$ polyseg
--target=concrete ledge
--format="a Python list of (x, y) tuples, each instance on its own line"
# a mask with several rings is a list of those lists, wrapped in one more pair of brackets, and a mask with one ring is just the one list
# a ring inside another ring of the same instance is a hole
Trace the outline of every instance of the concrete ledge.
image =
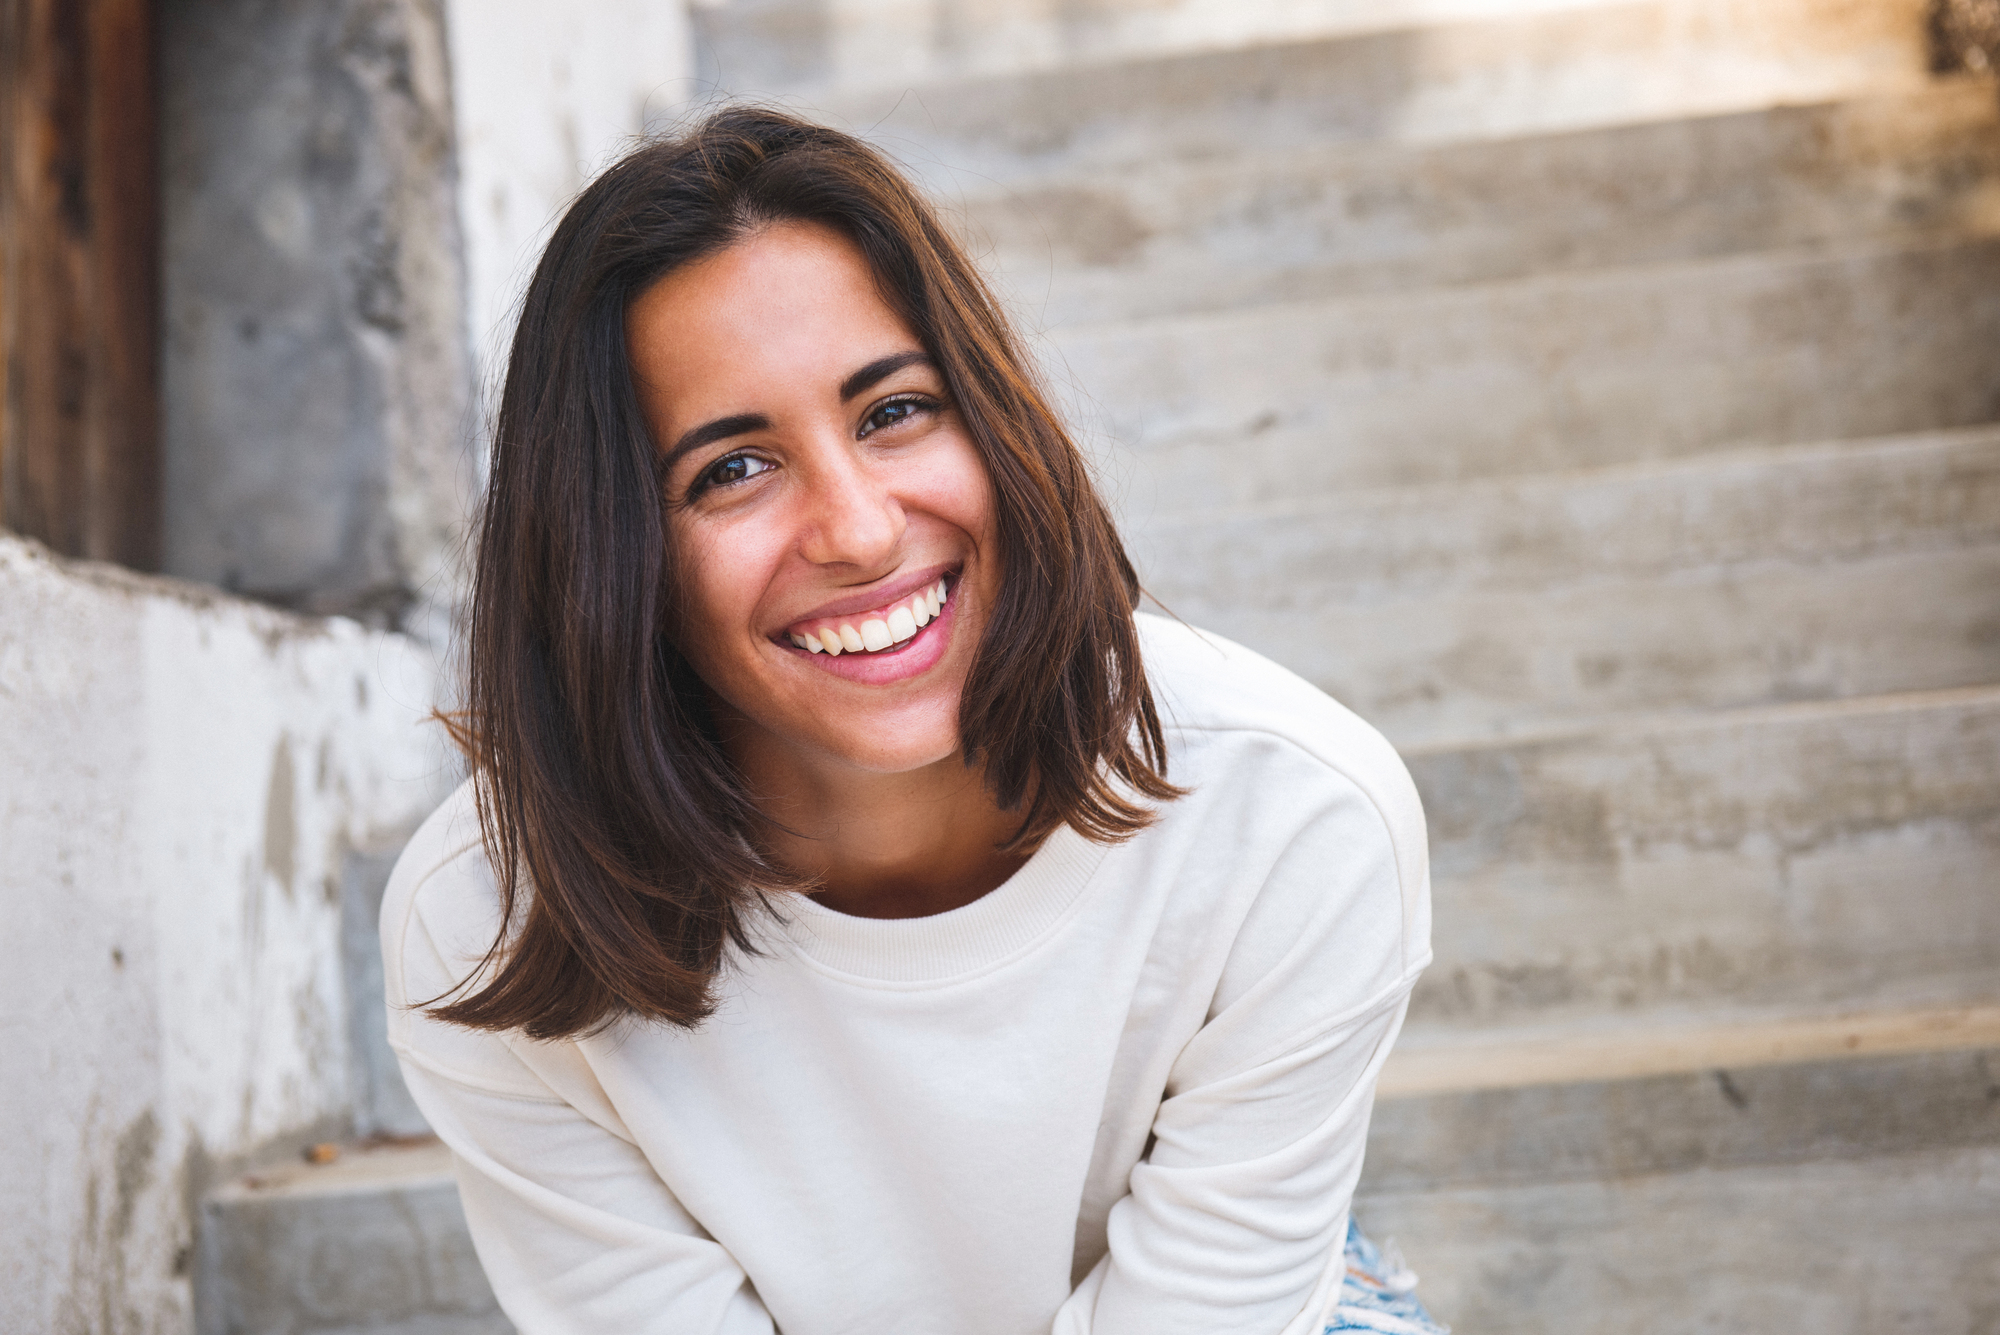
[(216, 1190), (203, 1202), (200, 1227), (199, 1332), (206, 1335), (509, 1335), (514, 1328), (499, 1311), (474, 1252), (444, 1146), (429, 1140), (414, 1145), (352, 1150), (325, 1167), (299, 1164), (247, 1176)]
[(1363, 1181), (1369, 1190), (1418, 1190), (1473, 1183), (1549, 1181), (1895, 1154), (1922, 1149), (2000, 1145), (2000, 1005), (1928, 1007), (1885, 1012), (1584, 1023), (1468, 1033), (1415, 1025), (1384, 1068)]
[(1586, 1081), (1604, 1081), (1895, 1054), (2000, 1049), (2000, 1005), (1937, 1007), (1896, 1012), (1772, 1018), (1743, 1022), (1694, 1021), (1637, 1025), (1579, 1025), (1479, 1033), (1408, 1032), (1382, 1072), (1377, 1097), (1384, 1100)]

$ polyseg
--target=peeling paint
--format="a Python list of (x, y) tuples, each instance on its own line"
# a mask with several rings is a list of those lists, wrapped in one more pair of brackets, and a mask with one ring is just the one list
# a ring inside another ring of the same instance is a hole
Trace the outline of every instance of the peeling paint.
[(296, 812), (295, 775), (289, 737), (281, 734), (273, 752), (264, 813), (264, 869), (278, 880), (289, 898), (293, 894), (296, 871)]
[(160, 1310), (152, 1291), (158, 1277), (134, 1273), (134, 1223), (155, 1177), (161, 1127), (150, 1107), (131, 1120), (107, 1146), (97, 1143), (98, 1159), (85, 1175), (82, 1217), (70, 1243), (70, 1271), (66, 1290), (57, 1303), (57, 1335), (135, 1335), (164, 1330), (175, 1314)]

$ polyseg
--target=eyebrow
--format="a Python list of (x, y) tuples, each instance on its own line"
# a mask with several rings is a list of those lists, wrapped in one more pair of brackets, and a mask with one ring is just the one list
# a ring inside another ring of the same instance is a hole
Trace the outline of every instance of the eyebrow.
[[(688, 452), (730, 437), (769, 428), (770, 420), (763, 414), (750, 413), (726, 416), (692, 428), (680, 436), (666, 454), (665, 463), (668, 467)], [(929, 357), (921, 351), (911, 350), (882, 357), (865, 365), (848, 376), (840, 385), (841, 402), (848, 402), (896, 372), (912, 365), (929, 363)]]
[(730, 437), (769, 428), (770, 422), (766, 416), (754, 413), (733, 415), (717, 419), (693, 428), (681, 435), (668, 452), (664, 462), (669, 467), (682, 456), (695, 449)]
[(860, 368), (844, 380), (840, 387), (841, 402), (845, 403), (869, 389), (893, 373), (912, 365), (929, 363), (929, 357), (921, 351), (911, 350), (880, 358)]

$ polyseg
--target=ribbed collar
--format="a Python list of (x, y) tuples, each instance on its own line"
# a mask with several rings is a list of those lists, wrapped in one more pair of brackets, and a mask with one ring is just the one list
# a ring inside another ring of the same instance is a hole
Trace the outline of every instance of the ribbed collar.
[(783, 932), (800, 952), (828, 970), (873, 981), (902, 984), (943, 981), (993, 965), (1027, 949), (1053, 928), (1080, 896), (1108, 850), (1060, 826), (1010, 879), (978, 900), (944, 913), (915, 919), (872, 919), (841, 914), (802, 896), (782, 901)]

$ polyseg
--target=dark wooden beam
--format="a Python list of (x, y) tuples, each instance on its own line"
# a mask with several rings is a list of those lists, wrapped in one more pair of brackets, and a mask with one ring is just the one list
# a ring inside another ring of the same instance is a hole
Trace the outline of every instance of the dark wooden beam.
[(153, 0), (0, 0), (0, 248), (0, 378), (0, 522), (65, 553), (154, 569), (159, 559), (161, 533), (158, 387), (158, 205)]

